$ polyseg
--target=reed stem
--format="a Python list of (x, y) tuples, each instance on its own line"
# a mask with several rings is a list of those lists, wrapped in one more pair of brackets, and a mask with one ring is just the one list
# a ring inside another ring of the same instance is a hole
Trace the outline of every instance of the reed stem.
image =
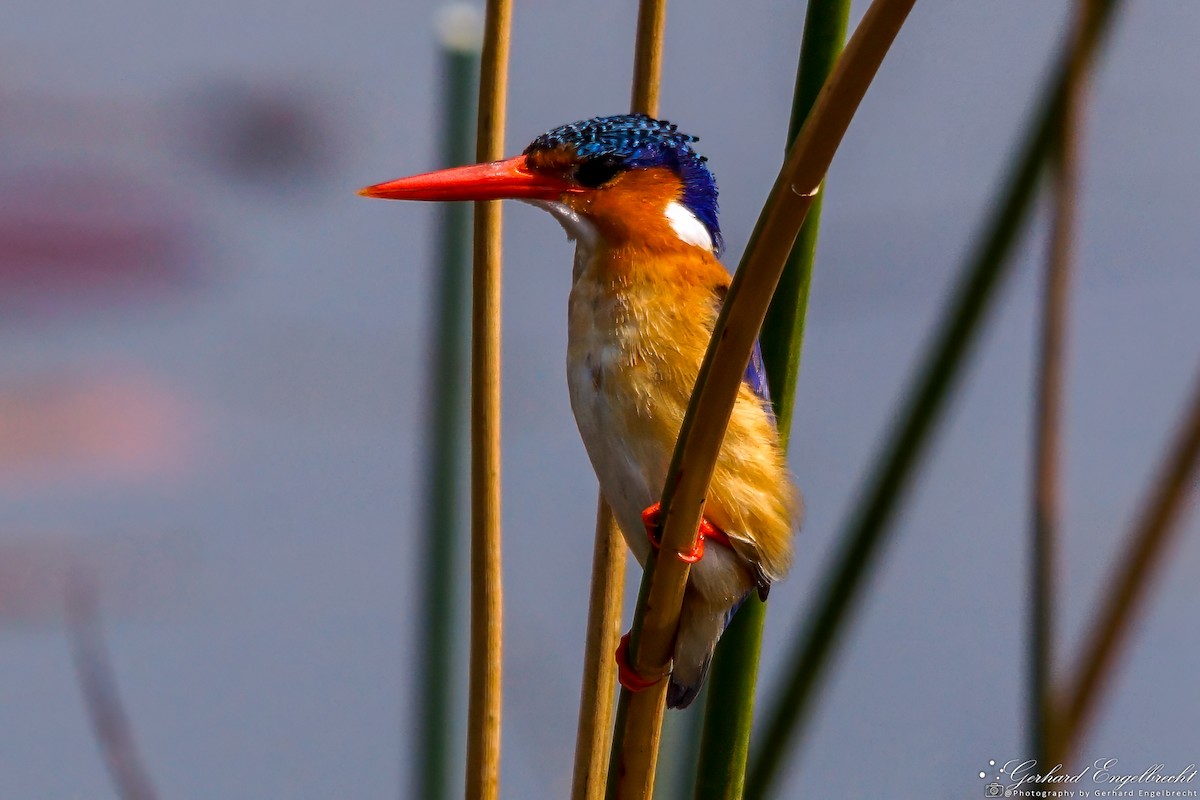
[[(415, 650), (417, 670), (413, 740), (416, 745), (413, 796), (435, 800), (449, 798), (450, 759), (455, 700), (453, 686), (458, 610), (455, 587), (462, 585), (455, 561), (463, 543), (459, 512), (463, 436), (462, 403), (465, 393), (467, 279), (470, 266), (470, 206), (465, 203), (450, 203), (439, 206), (439, 246), (435, 306), (427, 369), (430, 401), (426, 413), (429, 421), (426, 457), (423, 521), (425, 540), (420, 572), (422, 606), (428, 613), (419, 616), (419, 643)], [(469, 163), (474, 152), (474, 110), (480, 51), (443, 42), (442, 65), (445, 87), (440, 130), (442, 143), (441, 166), (448, 167)]]
[(572, 800), (599, 800), (604, 794), (611, 736), (610, 724), (615, 703), (616, 669), (614, 654), (619, 642), (626, 558), (625, 544), (608, 504), (601, 494), (597, 503), (597, 516), (580, 707), (572, 786)]
[(1056, 733), (1048, 756), (1053, 763), (1062, 763), (1073, 756), (1092, 722), (1105, 689), (1111, 681), (1121, 648), (1127, 639), (1133, 622), (1144, 606), (1147, 594), (1169, 548), (1182, 529), (1182, 518), (1188, 499), (1196, 493), (1196, 477), (1200, 461), (1200, 378), (1199, 374), (1174, 439), (1169, 446), (1121, 555), (1117, 559), (1114, 579), (1104, 583), (1098, 610), (1092, 620), (1071, 677), (1064, 685), (1052, 729)]
[[(788, 659), (791, 666), (780, 688), (771, 697), (771, 714), (763, 730), (762, 745), (752, 758), (745, 796), (748, 800), (766, 798), (811, 713), (814, 693), (849, 622), (890, 530), (891, 522), (914, 474), (987, 313), (1010, 266), (1008, 258), (1028, 217), (1061, 112), (1066, 57), (1062, 58), (1047, 94), (1029, 128), (1013, 167), (1005, 172), (1011, 176), (964, 269), (960, 281), (882, 451), (866, 482), (862, 497), (839, 538), (842, 543), (818, 597), (816, 609), (807, 616), (808, 626)], [(1085, 30), (1081, 51), (1088, 64), (1108, 27), (1119, 0), (1099, 0), (1094, 16)]]
[[(591, 594), (584, 659), (584, 674), (573, 778), (572, 800), (595, 800), (604, 794), (612, 733), (608, 726), (612, 713), (616, 688), (616, 669), (614, 653), (619, 640), (626, 559), (624, 540), (602, 493), (598, 498)], [(659, 100), (666, 0), (640, 0), (631, 97), (631, 112), (657, 116)]]
[[(754, 595), (743, 604), (719, 643), (709, 677), (710, 699), (706, 709), (695, 791), (696, 800), (731, 800), (742, 797), (749, 751), (759, 659), (767, 606)], [(787, 450), (793, 415), (795, 393), (802, 351), (806, 310), (819, 228), (823, 192), (815, 198), (789, 256), (764, 321), (760, 341), (782, 449)], [(842, 49), (849, 18), (849, 0), (809, 0), (802, 40), (787, 145), (790, 149)]]
[[(801, 361), (808, 296), (816, 250), (823, 195), (823, 190), (815, 199), (793, 247), (764, 321), (761, 345), (780, 436), (785, 448), (790, 438), (796, 388)], [(786, 147), (791, 148), (819, 93), (842, 50), (848, 24), (850, 0), (810, 0), (806, 15)]]
[[(643, 675), (667, 674), (689, 565), (674, 556), (693, 548), (707, 488), (744, 371), (783, 266), (846, 128), (915, 0), (874, 0), (828, 82), (777, 179), (723, 305), (684, 420), (663, 495), (663, 532), (660, 553), (666, 557), (649, 560), (643, 581), (645, 601), (639, 603), (630, 650), (632, 666)], [(628, 699), (620, 737), (620, 757), (615, 761), (616, 795), (624, 799), (648, 797), (652, 787), (667, 681), (663, 680)]]
[(657, 117), (661, 87), (661, 74), (665, 28), (666, 0), (640, 0), (635, 45), (635, 58), (631, 97), (631, 112), (643, 113), (653, 117)]
[[(501, 201), (475, 202), (473, 250), (471, 388), (471, 605), (466, 796), (470, 800), (493, 800), (498, 797), (502, 699), (502, 608), (500, 454)], [(476, 161), (495, 161), (503, 156), (508, 64), (512, 9), (510, 0), (489, 0), (486, 5), (477, 126)]]
[(68, 585), (67, 621), (76, 670), (83, 699), (91, 721), (94, 734), (117, 795), (122, 800), (154, 800), (158, 797), (136, 746), (133, 729), (120, 698), (114, 670), (101, 632), (96, 591), (90, 577), (75, 571)]
[(1061, 466), (1063, 395), (1068, 309), (1077, 213), (1080, 138), (1087, 78), (1080, 51), (1091, 0), (1078, 0), (1070, 37), (1071, 53), (1064, 76), (1061, 120), (1054, 140), (1052, 164), (1053, 216), (1047, 261), (1043, 281), (1043, 299), (1036, 382), (1033, 486), (1031, 494), (1029, 701), (1030, 756), (1042, 764), (1046, 763), (1048, 741), (1052, 736), (1051, 686), (1054, 660), (1055, 588), (1057, 571), (1057, 542), (1061, 525)]

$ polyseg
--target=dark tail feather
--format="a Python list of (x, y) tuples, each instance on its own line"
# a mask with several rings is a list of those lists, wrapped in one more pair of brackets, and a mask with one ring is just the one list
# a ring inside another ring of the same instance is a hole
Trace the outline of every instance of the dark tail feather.
[(749, 593), (730, 608), (726, 609), (709, 605), (693, 590), (689, 588), (686, 594), (675, 648), (673, 669), (667, 693), (667, 707), (683, 709), (691, 704), (699, 693), (708, 672), (716, 645), (732, 617), (749, 596)]
[(677, 682), (673, 674), (670, 679), (667, 694), (667, 707), (674, 709), (683, 709), (688, 707), (699, 694), (711, 662), (711, 657), (703, 663), (698, 680), (693, 683), (685, 684)]

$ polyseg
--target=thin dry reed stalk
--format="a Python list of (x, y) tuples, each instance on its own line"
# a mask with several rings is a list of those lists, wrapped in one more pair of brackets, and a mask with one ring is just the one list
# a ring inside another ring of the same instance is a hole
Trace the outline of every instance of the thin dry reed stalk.
[(1071, 35), (1070, 55), (1064, 76), (1063, 103), (1052, 163), (1053, 215), (1050, 243), (1044, 277), (1035, 407), (1034, 465), (1030, 515), (1031, 528), (1029, 688), (1029, 723), (1031, 756), (1044, 764), (1052, 720), (1051, 687), (1054, 659), (1054, 636), (1057, 541), (1061, 523), (1061, 464), (1063, 393), (1068, 312), (1077, 215), (1081, 138), (1087, 78), (1082, 42), (1088, 16), (1094, 12), (1092, 0), (1078, 0)]
[[(470, 665), (466, 775), (466, 796), (472, 800), (493, 800), (498, 797), (501, 730), (502, 602), (500, 485), (500, 408), (501, 206), (500, 201), (476, 202), (474, 223), (472, 299), (471, 408), (471, 584)], [(497, 160), (503, 156), (508, 62), (512, 9), (510, 0), (489, 0), (486, 9), (478, 114), (477, 161)]]
[(661, 84), (661, 72), (665, 26), (666, 0), (642, 0), (639, 5), (635, 50), (635, 59), (631, 98), (631, 110), (635, 113), (643, 113), (657, 117)]
[(1049, 750), (1050, 763), (1062, 763), (1073, 756), (1092, 722), (1135, 618), (1141, 610), (1168, 549), (1182, 529), (1182, 519), (1188, 500), (1196, 493), (1196, 475), (1200, 462), (1200, 377), (1198, 373), (1191, 398), (1148, 493), (1140, 514), (1128, 537), (1125, 548), (1117, 559), (1114, 578), (1104, 583), (1100, 608), (1092, 620), (1071, 677), (1063, 685), (1052, 730), (1055, 735)]
[(626, 557), (624, 541), (604, 497), (598, 497), (597, 517), (580, 708), (571, 795), (573, 800), (599, 800), (604, 794), (611, 736), (611, 723), (615, 699), (616, 664), (613, 655), (619, 641)]
[[(613, 655), (619, 640), (626, 559), (624, 541), (602, 494), (598, 500), (592, 579), (584, 659), (584, 671), (572, 786), (572, 800), (597, 800), (604, 795), (611, 740), (611, 724), (615, 695), (616, 666)], [(654, 116), (658, 113), (666, 0), (642, 0), (639, 9), (630, 110)]]
[(67, 587), (67, 621), (76, 670), (84, 702), (88, 711), (96, 741), (113, 783), (117, 796), (124, 800), (154, 800), (158, 797), (136, 747), (132, 727), (119, 696), (114, 671), (101, 633), (95, 590), (89, 578), (76, 571)]

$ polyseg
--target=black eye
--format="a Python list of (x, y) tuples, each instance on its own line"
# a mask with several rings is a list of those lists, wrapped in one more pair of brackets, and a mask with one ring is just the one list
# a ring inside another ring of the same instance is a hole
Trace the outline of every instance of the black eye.
[(604, 155), (587, 160), (577, 167), (574, 176), (578, 183), (589, 188), (597, 188), (610, 181), (621, 169), (620, 160), (614, 156)]

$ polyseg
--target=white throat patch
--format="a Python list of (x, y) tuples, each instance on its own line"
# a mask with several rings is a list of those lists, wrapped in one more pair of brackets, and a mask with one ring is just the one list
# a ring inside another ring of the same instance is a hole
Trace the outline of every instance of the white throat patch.
[(713, 239), (705, 225), (685, 206), (677, 201), (672, 201), (666, 206), (664, 214), (674, 231), (681, 241), (700, 247), (711, 252), (714, 248)]
[(597, 229), (592, 223), (564, 204), (555, 201), (531, 199), (522, 201), (549, 212), (559, 223), (567, 234), (568, 239), (576, 243), (576, 250), (574, 262), (573, 279), (577, 279), (592, 255), (599, 235)]
[(584, 247), (589, 250), (593, 249), (598, 235), (596, 228), (592, 223), (564, 204), (559, 202), (548, 200), (529, 199), (524, 202), (548, 212), (560, 223), (570, 240), (577, 242), (579, 246)]
[[(522, 201), (546, 211), (556, 219), (567, 234), (568, 239), (577, 243), (573, 277), (577, 278), (594, 251), (599, 234), (594, 224), (564, 204), (556, 201), (531, 199)], [(678, 238), (683, 242), (713, 252), (714, 248), (713, 238), (703, 223), (685, 206), (677, 201), (672, 201), (665, 208), (664, 215)]]

